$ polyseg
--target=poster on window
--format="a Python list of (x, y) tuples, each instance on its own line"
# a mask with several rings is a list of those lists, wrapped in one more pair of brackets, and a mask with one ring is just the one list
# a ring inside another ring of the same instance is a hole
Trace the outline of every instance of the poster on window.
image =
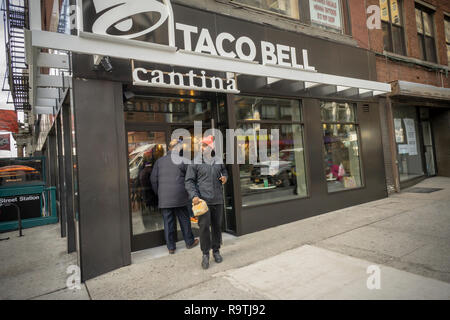
[(408, 154), (409, 152), (409, 145), (405, 144), (399, 144), (398, 147), (398, 153), (401, 154)]
[(327, 26), (332, 28), (342, 30), (341, 23), (340, 0), (310, 0), (310, 10), (311, 22)]
[(417, 142), (416, 137), (415, 124), (414, 119), (406, 118), (404, 119), (403, 119), (405, 126), (407, 141), (407, 142), (409, 149), (409, 155), (417, 155)]
[(381, 20), (388, 22), (389, 20), (389, 13), (388, 4), (388, 0), (380, 0)]
[(391, 0), (391, 19), (392, 23), (400, 25), (400, 14), (398, 4), (398, 0)]
[(395, 135), (396, 143), (404, 143), (404, 134), (401, 122), (401, 119), (394, 118), (394, 123)]

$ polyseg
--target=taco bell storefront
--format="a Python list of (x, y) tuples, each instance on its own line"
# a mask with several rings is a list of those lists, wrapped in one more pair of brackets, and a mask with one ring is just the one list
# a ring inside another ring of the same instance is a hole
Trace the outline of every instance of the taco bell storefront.
[[(117, 13), (106, 4), (100, 8), (91, 1), (83, 1), (83, 15), (72, 34), (52, 34), (35, 28), (30, 31), (31, 46), (27, 49), (39, 54), (40, 47), (71, 51), (71, 88), (56, 117), (73, 119), (72, 123), (62, 120), (72, 131), (73, 190), (70, 197), (73, 201), (75, 237), (83, 281), (131, 263), (131, 252), (164, 244), (162, 216), (155, 207), (156, 201), (147, 183), (153, 162), (165, 154), (175, 129), (186, 129), (192, 136), (183, 138), (183, 145), (196, 146), (194, 122), (199, 121), (203, 131), (214, 128), (223, 132), (224, 143), (233, 146), (235, 161), (238, 153), (245, 155), (245, 163), (227, 163), (229, 179), (224, 189), (225, 200), (224, 231), (238, 236), (387, 196), (380, 127), (379, 99), (391, 90), (389, 85), (375, 81), (375, 57), (368, 51), (338, 43), (308, 36), (164, 1), (147, 4), (160, 13), (160, 19), (135, 19), (131, 28), (123, 23), (114, 27), (114, 23), (130, 16), (125, 5)], [(278, 146), (279, 165), (274, 167), (270, 155), (266, 159), (258, 158), (257, 164), (249, 164), (251, 140), (267, 142), (267, 146)], [(233, 129), (236, 133), (230, 142), (225, 134), (226, 129)], [(272, 134), (273, 129), (278, 129), (278, 137)], [(192, 221), (194, 233), (198, 226)], [(245, 134), (251, 128), (252, 135)]]

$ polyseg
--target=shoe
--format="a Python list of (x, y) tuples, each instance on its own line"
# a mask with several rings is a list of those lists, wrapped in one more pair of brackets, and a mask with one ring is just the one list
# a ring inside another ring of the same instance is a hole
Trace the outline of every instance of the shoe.
[(175, 253), (175, 249), (171, 249), (170, 251), (169, 249), (169, 254), (174, 254)]
[(219, 251), (215, 251), (214, 253), (213, 251), (213, 256), (216, 263), (221, 263), (223, 260), (222, 256), (221, 256)]
[(208, 269), (209, 267), (209, 254), (203, 254), (202, 258), (202, 262), (201, 264), (203, 269)]
[(190, 246), (186, 246), (187, 249), (191, 249), (195, 247), (199, 244), (199, 240), (198, 239), (194, 239), (194, 241)]

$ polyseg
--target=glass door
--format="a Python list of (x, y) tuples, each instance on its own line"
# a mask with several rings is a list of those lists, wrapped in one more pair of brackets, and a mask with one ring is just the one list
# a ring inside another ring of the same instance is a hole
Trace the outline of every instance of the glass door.
[(422, 121), (422, 126), (423, 140), (425, 155), (426, 170), (428, 176), (432, 176), (436, 175), (435, 164), (434, 154), (433, 141), (431, 131), (431, 126), (429, 121)]
[(132, 251), (139, 250), (164, 244), (164, 222), (157, 205), (157, 197), (151, 188), (150, 177), (154, 163), (167, 152), (167, 134), (165, 129), (147, 129), (145, 130), (127, 130), (128, 160), (129, 188), (132, 240)]

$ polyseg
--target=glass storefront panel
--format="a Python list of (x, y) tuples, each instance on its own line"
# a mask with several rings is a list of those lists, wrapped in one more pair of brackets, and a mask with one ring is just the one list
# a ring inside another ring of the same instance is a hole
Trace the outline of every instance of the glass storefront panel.
[(362, 183), (361, 182), (360, 153), (358, 143), (358, 135), (356, 126), (352, 124), (347, 125), (333, 124), (323, 124), (324, 154), (325, 175), (327, 180), (328, 192), (332, 192), (360, 187)]
[(353, 105), (347, 103), (327, 102), (322, 102), (321, 107), (321, 117), (323, 122), (355, 122), (355, 110)]
[[(240, 181), (242, 200), (242, 205), (246, 206), (305, 197), (307, 193), (304, 152), (303, 127), (301, 123), (275, 123), (282, 119), (301, 120), (301, 110), (299, 100), (279, 99), (257, 97), (237, 96), (235, 100), (236, 116), (238, 123), (237, 129), (242, 131), (236, 132), (237, 144), (237, 153), (245, 155), (245, 163), (239, 165), (240, 173)], [(266, 145), (267, 159), (261, 158), (260, 151), (262, 145)], [(274, 123), (267, 123), (267, 121), (256, 122), (255, 114), (260, 114), (259, 120), (270, 119)], [(271, 154), (271, 146), (278, 146), (278, 154)], [(273, 136), (274, 130), (278, 130), (278, 139), (274, 140)], [(251, 149), (251, 140), (255, 143), (255, 148)], [(257, 161), (249, 161), (254, 158)]]
[(128, 123), (133, 123), (137, 122), (144, 123), (192, 123), (195, 121), (210, 121), (212, 115), (210, 102), (198, 99), (182, 98), (176, 98), (154, 97), (156, 98), (141, 100), (130, 100), (125, 103), (125, 118)]
[[(255, 132), (256, 141), (267, 140), (267, 147), (268, 161), (261, 161), (258, 156), (258, 164), (249, 164), (250, 153), (249, 141), (247, 138), (242, 146), (245, 154), (245, 164), (240, 164), (240, 180), (243, 206), (251, 205), (303, 197), (307, 195), (305, 172), (305, 168), (302, 125), (296, 124), (282, 125), (268, 124), (260, 124)], [(279, 130), (279, 141), (270, 141), (270, 131), (274, 129)], [(277, 143), (279, 147), (278, 162), (275, 155), (270, 154), (270, 146)], [(255, 128), (256, 124), (243, 124), (238, 126), (245, 131), (250, 128)], [(267, 129), (267, 135), (261, 135), (259, 129)], [(237, 136), (237, 139), (245, 139), (245, 136)], [(259, 146), (255, 152), (259, 155)]]
[(294, 100), (271, 98), (241, 96), (236, 96), (235, 101), (236, 119), (239, 121), (257, 121), (261, 120), (280, 121), (292, 121), (294, 122), (301, 121), (301, 114), (299, 104), (297, 100)]
[(129, 177), (130, 197), (132, 220), (132, 230), (134, 235), (161, 230), (163, 230), (164, 226), (163, 220), (157, 206), (157, 196), (153, 191), (150, 184), (150, 177), (153, 166), (157, 159), (165, 155), (167, 151), (166, 140), (166, 133), (163, 131), (128, 131), (128, 157)]
[(361, 187), (362, 183), (361, 172), (359, 143), (358, 126), (356, 122), (356, 109), (354, 104), (331, 102), (321, 102), (321, 114), (323, 130), (323, 148), (325, 176), (327, 182), (328, 192), (333, 192)]
[(406, 106), (395, 106), (393, 109), (395, 136), (398, 154), (398, 165), (400, 181), (404, 181), (424, 175), (419, 138), (419, 130), (418, 116), (416, 107)]

